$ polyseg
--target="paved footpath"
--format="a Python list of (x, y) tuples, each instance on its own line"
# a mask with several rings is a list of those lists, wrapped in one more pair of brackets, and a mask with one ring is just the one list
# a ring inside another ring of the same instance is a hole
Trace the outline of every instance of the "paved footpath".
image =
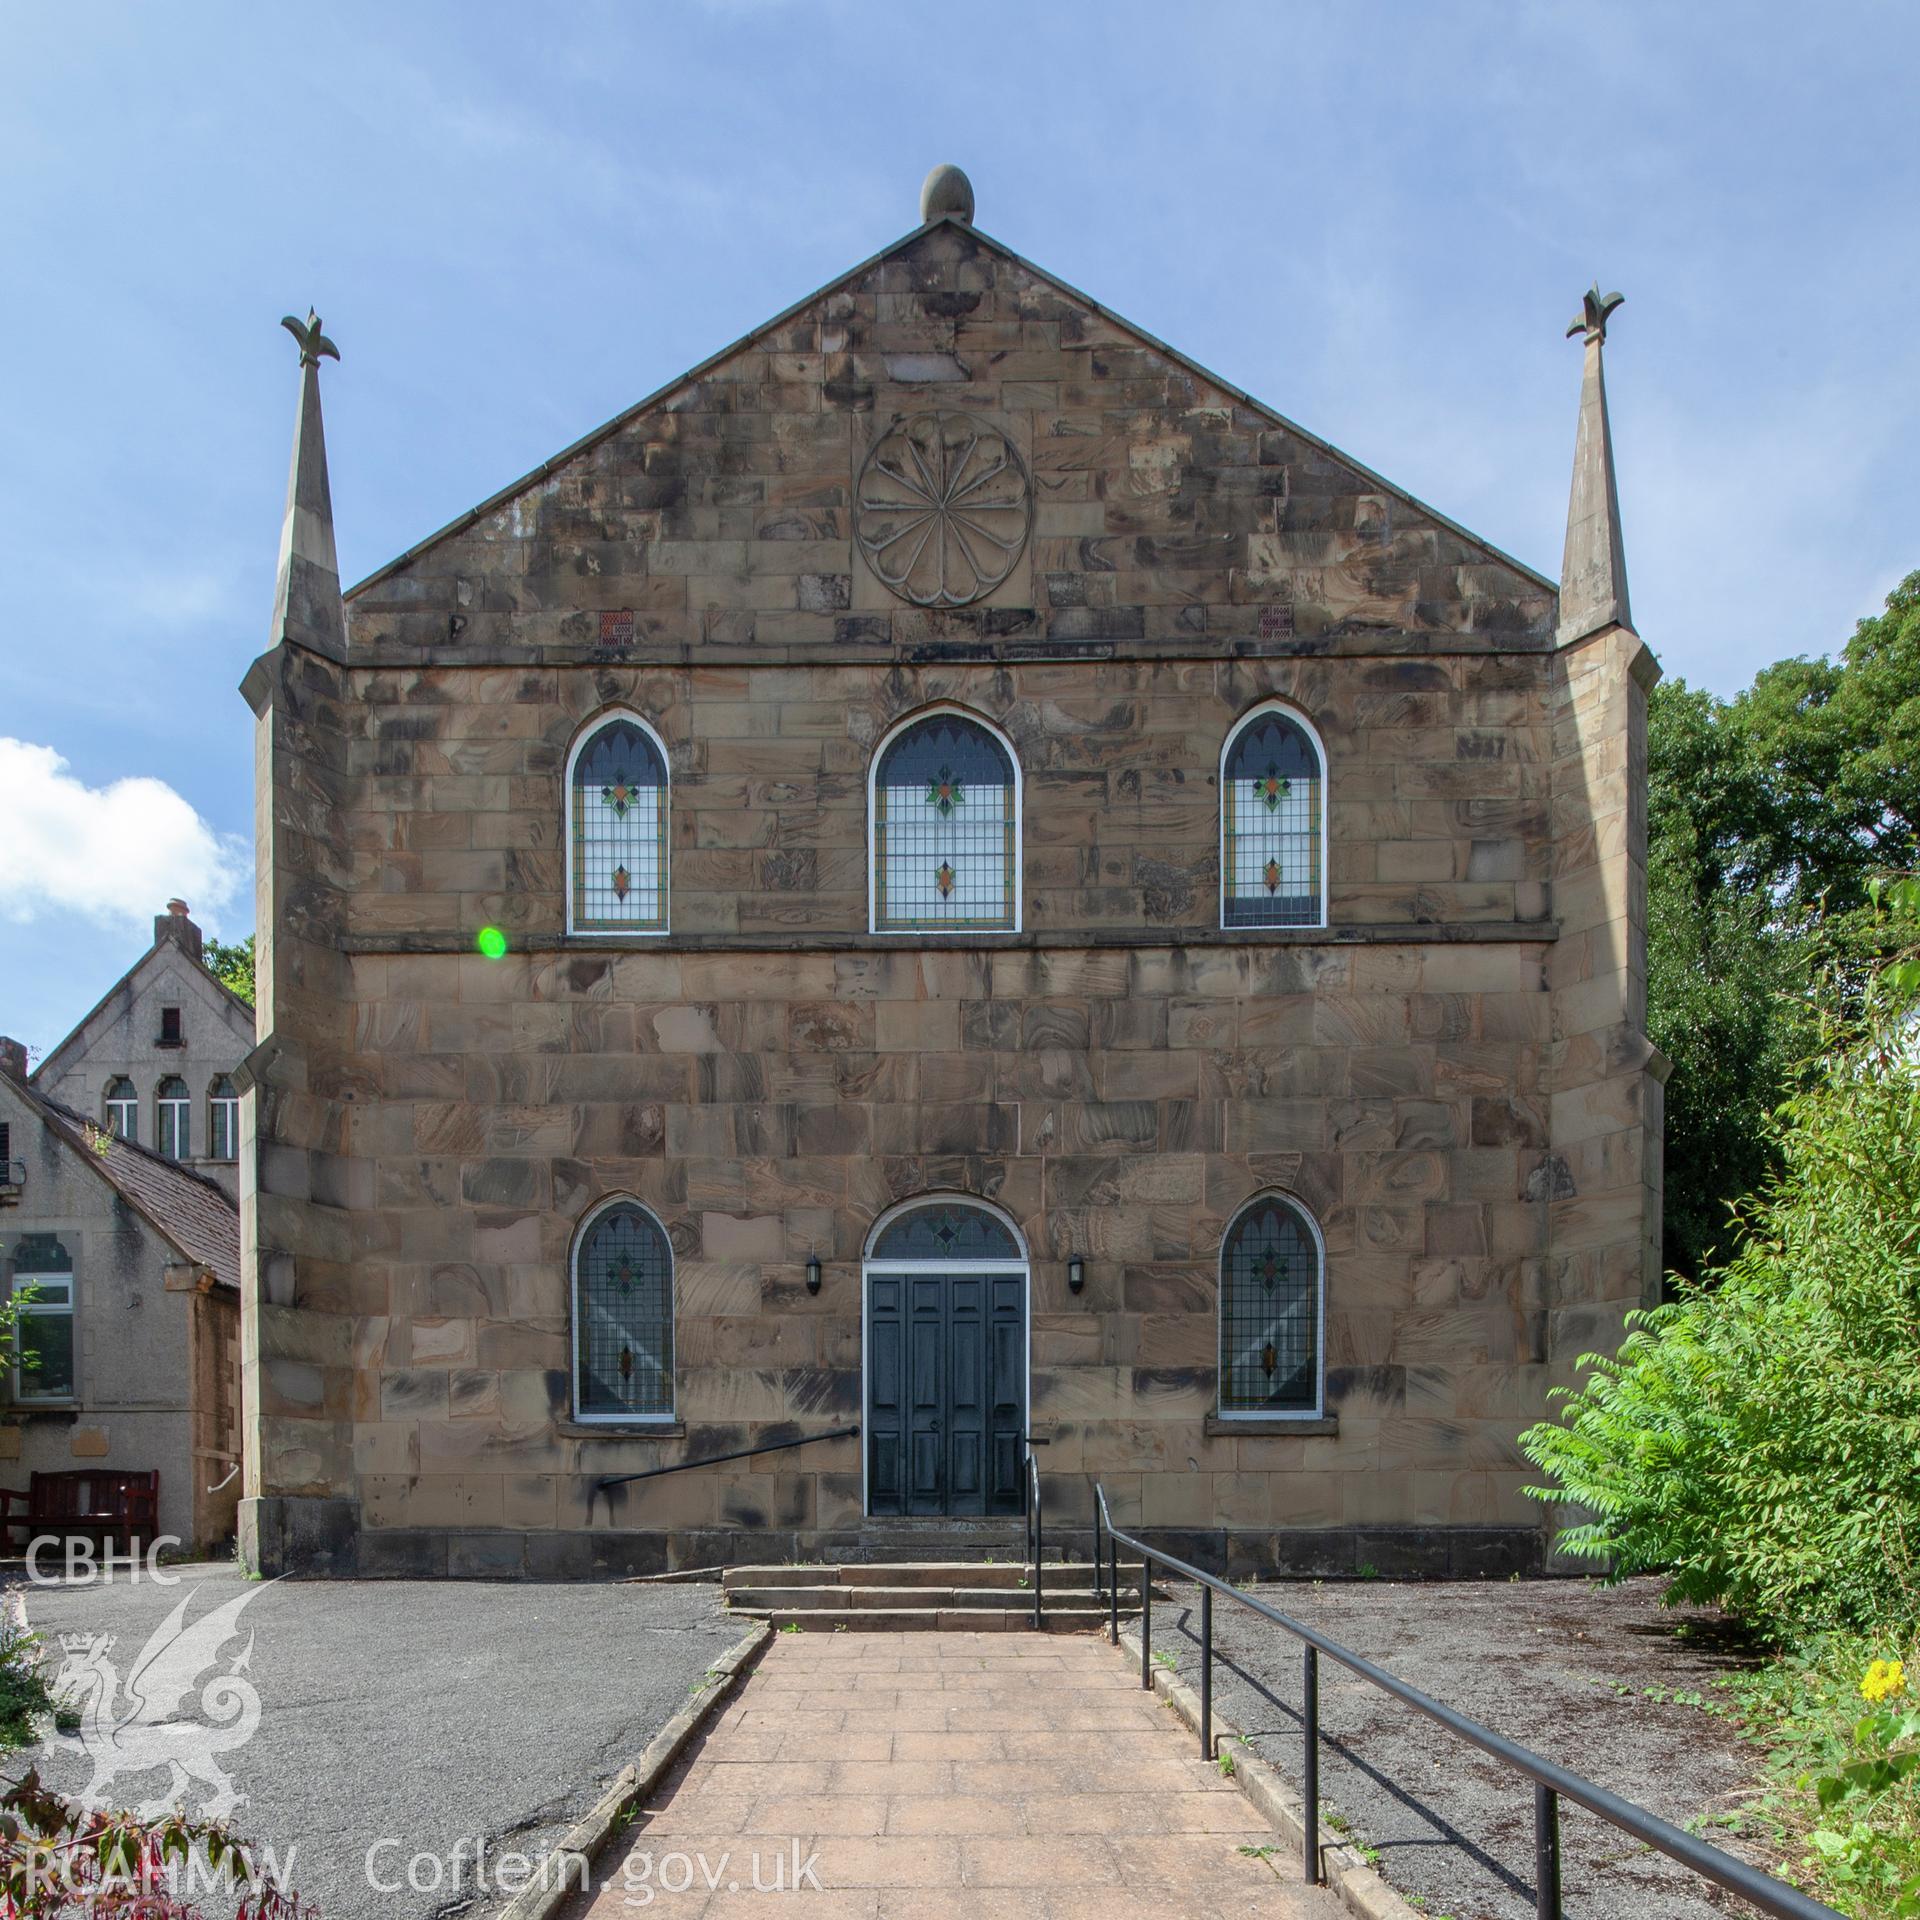
[(633, 1915), (888, 1920), (1252, 1920), (1334, 1920), (1343, 1910), (1331, 1894), (1300, 1885), (1293, 1858), (1241, 1850), (1270, 1847), (1275, 1839), (1233, 1784), (1198, 1759), (1196, 1741), (1141, 1690), (1127, 1663), (1095, 1637), (961, 1632), (890, 1634), (778, 1634), (758, 1667), (659, 1796), (630, 1842), (615, 1841), (577, 1914), (607, 1920)]

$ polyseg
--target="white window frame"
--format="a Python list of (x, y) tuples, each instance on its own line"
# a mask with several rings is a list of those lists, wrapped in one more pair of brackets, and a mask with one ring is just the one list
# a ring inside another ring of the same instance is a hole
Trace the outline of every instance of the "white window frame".
[[(1271, 1188), (1255, 1193), (1234, 1210), (1224, 1230), (1216, 1260), (1216, 1380), (1215, 1413), (1220, 1420), (1266, 1423), (1325, 1419), (1328, 1272), (1325, 1238), (1316, 1216), (1299, 1197), (1283, 1189)], [(1255, 1206), (1272, 1201), (1283, 1203), (1305, 1221), (1314, 1242), (1316, 1261), (1314, 1400), (1311, 1408), (1227, 1409), (1224, 1397), (1226, 1376), (1225, 1351), (1226, 1257), (1237, 1225)]]
[[(180, 1076), (170, 1074), (155, 1089), (155, 1151), (165, 1158), (184, 1162), (192, 1157), (191, 1152), (179, 1152), (182, 1141), (181, 1128), (185, 1129), (185, 1145), (191, 1149), (191, 1118), (193, 1103), (191, 1095)], [(177, 1110), (171, 1151), (167, 1144), (166, 1112), (169, 1108)], [(170, 1081), (179, 1083), (183, 1090), (179, 1096), (167, 1096), (163, 1090)]]
[[(988, 716), (954, 701), (941, 701), (919, 708), (896, 721), (879, 740), (869, 758), (866, 784), (867, 814), (866, 850), (869, 933), (897, 939), (916, 940), (962, 938), (983, 939), (1022, 931), (1024, 912), (1024, 766), (1009, 735)], [(1012, 925), (1005, 928), (973, 928), (881, 927), (878, 922), (877, 823), (877, 782), (882, 762), (893, 741), (913, 725), (942, 714), (949, 714), (980, 726), (1001, 744), (1013, 768), (1013, 826)]]
[[(118, 1075), (110, 1082), (102, 1101), (107, 1132), (137, 1145), (139, 1100), (137, 1088), (128, 1076)], [(125, 1096), (115, 1096), (112, 1090), (114, 1086), (123, 1084), (130, 1090)], [(115, 1128), (116, 1113), (124, 1119), (124, 1128)]]
[[(566, 936), (582, 940), (647, 941), (666, 938), (672, 930), (672, 830), (673, 778), (667, 744), (658, 729), (643, 715), (629, 706), (612, 706), (598, 711), (579, 727), (566, 758), (563, 777), (563, 860)], [(578, 758), (603, 728), (616, 721), (628, 721), (646, 734), (658, 751), (666, 782), (663, 810), (661, 857), (662, 925), (656, 928), (579, 928), (575, 916), (575, 789), (573, 775)]]
[[(1329, 927), (1331, 782), (1326, 743), (1314, 723), (1299, 707), (1279, 697), (1263, 698), (1243, 714), (1228, 730), (1221, 745), (1217, 769), (1218, 922), (1221, 930), (1242, 933), (1302, 931)], [(1302, 728), (1319, 762), (1320, 806), (1319, 895), (1317, 920), (1304, 927), (1297, 923), (1230, 927), (1226, 917), (1228, 872), (1225, 839), (1225, 818), (1228, 786), (1227, 763), (1238, 736), (1266, 714), (1278, 714)]]
[[(231, 1162), (238, 1160), (240, 1101), (237, 1092), (223, 1095), (214, 1090), (221, 1082), (217, 1079), (208, 1094), (208, 1157), (217, 1161)], [(226, 1110), (227, 1144), (230, 1150), (224, 1154), (219, 1151), (220, 1133), (218, 1118), (222, 1109)], [(231, 1087), (231, 1077), (222, 1076)]]
[[(70, 1404), (79, 1398), (79, 1355), (73, 1269), (70, 1265), (67, 1271), (14, 1275), (9, 1288), (16, 1301), (19, 1320), (23, 1323), (32, 1318), (64, 1318), (69, 1322), (72, 1380), (65, 1390), (55, 1393), (30, 1391), (23, 1386), (23, 1348), (32, 1344), (24, 1335), (16, 1340), (11, 1366), (13, 1401), (22, 1406)], [(50, 1285), (65, 1288), (63, 1301), (51, 1301), (43, 1297), (19, 1302), (18, 1295), (32, 1288), (36, 1293)]]
[[(876, 1275), (911, 1275), (917, 1272), (947, 1275), (1017, 1276), (1022, 1281), (1023, 1341), (1022, 1426), (1031, 1440), (1033, 1291), (1031, 1251), (1027, 1239), (1012, 1216), (996, 1204), (964, 1192), (943, 1190), (918, 1194), (889, 1206), (876, 1218), (867, 1236), (861, 1267), (861, 1500), (863, 1517), (870, 1514), (868, 1434), (871, 1430), (870, 1396), (872, 1373), (870, 1358), (871, 1280)], [(958, 1205), (983, 1211), (993, 1217), (1011, 1233), (1019, 1253), (1016, 1259), (989, 1261), (961, 1261), (876, 1258), (873, 1251), (886, 1228), (905, 1214), (944, 1205)]]
[[(670, 1235), (656, 1210), (633, 1194), (619, 1193), (598, 1202), (579, 1220), (568, 1255), (569, 1281), (568, 1358), (572, 1419), (580, 1424), (641, 1430), (679, 1425), (678, 1386), (680, 1346), (678, 1320), (677, 1260)], [(670, 1406), (662, 1413), (584, 1412), (581, 1407), (579, 1258), (598, 1219), (618, 1207), (633, 1207), (646, 1215), (660, 1231), (667, 1248), (669, 1325), (672, 1333), (673, 1362), (668, 1372)]]

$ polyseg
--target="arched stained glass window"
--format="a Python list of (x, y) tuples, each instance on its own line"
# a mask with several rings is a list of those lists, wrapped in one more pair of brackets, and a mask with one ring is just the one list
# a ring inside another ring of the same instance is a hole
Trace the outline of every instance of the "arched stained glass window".
[(570, 863), (569, 930), (579, 932), (664, 933), (668, 927), (668, 824), (669, 776), (663, 749), (650, 728), (633, 716), (617, 715), (603, 721), (576, 743), (571, 759), (568, 793)]
[(1325, 923), (1323, 852), (1324, 774), (1320, 751), (1305, 727), (1285, 712), (1269, 706), (1246, 717), (1230, 737), (1224, 758), (1222, 786), (1222, 918), (1224, 926), (1315, 926)]
[(875, 931), (1010, 930), (1018, 926), (1018, 768), (1008, 747), (987, 727), (963, 715), (942, 710), (915, 721), (890, 738), (875, 760), (871, 801), (873, 829), (872, 923)]
[(104, 1118), (109, 1133), (128, 1141), (138, 1141), (138, 1097), (132, 1082), (124, 1076), (117, 1076), (108, 1083), (104, 1097)]
[(1271, 1195), (1252, 1202), (1234, 1219), (1224, 1239), (1221, 1258), (1220, 1411), (1225, 1415), (1314, 1415), (1320, 1411), (1323, 1299), (1323, 1258), (1319, 1237), (1300, 1208)]
[(958, 1200), (932, 1200), (909, 1208), (887, 1223), (875, 1237), (868, 1260), (986, 1262), (1023, 1260), (1019, 1244), (1010, 1229), (990, 1211)]
[(230, 1078), (222, 1074), (214, 1081), (209, 1093), (209, 1126), (210, 1154), (213, 1159), (229, 1161), (237, 1158), (238, 1144), (239, 1098)]
[(636, 1203), (623, 1200), (607, 1205), (591, 1216), (577, 1238), (573, 1260), (575, 1413), (581, 1420), (630, 1421), (670, 1418), (673, 1412), (673, 1257), (666, 1233), (651, 1213)]
[(174, 1159), (186, 1159), (191, 1155), (191, 1101), (185, 1082), (176, 1076), (170, 1076), (161, 1082), (156, 1092), (156, 1143), (161, 1154)]

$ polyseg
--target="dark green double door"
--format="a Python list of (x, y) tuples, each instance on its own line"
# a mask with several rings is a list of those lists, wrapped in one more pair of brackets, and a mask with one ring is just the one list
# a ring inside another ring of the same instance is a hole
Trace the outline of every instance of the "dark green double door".
[(1025, 1429), (1026, 1322), (1024, 1274), (868, 1273), (866, 1437), (869, 1511), (875, 1515), (1002, 1515), (1022, 1512), (1022, 1448)]

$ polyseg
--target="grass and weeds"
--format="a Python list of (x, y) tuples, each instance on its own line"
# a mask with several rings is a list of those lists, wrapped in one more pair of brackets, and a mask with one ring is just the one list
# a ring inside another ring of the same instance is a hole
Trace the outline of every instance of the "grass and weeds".
[(0, 1753), (12, 1752), (36, 1743), (47, 1720), (61, 1718), (50, 1695), (40, 1659), (40, 1638), (10, 1620), (0, 1627)]
[(1745, 1736), (1765, 1749), (1763, 1790), (1728, 1826), (1756, 1834), (1785, 1861), (1784, 1877), (1856, 1920), (1910, 1920), (1920, 1913), (1920, 1704), (1899, 1653), (1867, 1635), (1835, 1634), (1724, 1683), (1728, 1716)]

